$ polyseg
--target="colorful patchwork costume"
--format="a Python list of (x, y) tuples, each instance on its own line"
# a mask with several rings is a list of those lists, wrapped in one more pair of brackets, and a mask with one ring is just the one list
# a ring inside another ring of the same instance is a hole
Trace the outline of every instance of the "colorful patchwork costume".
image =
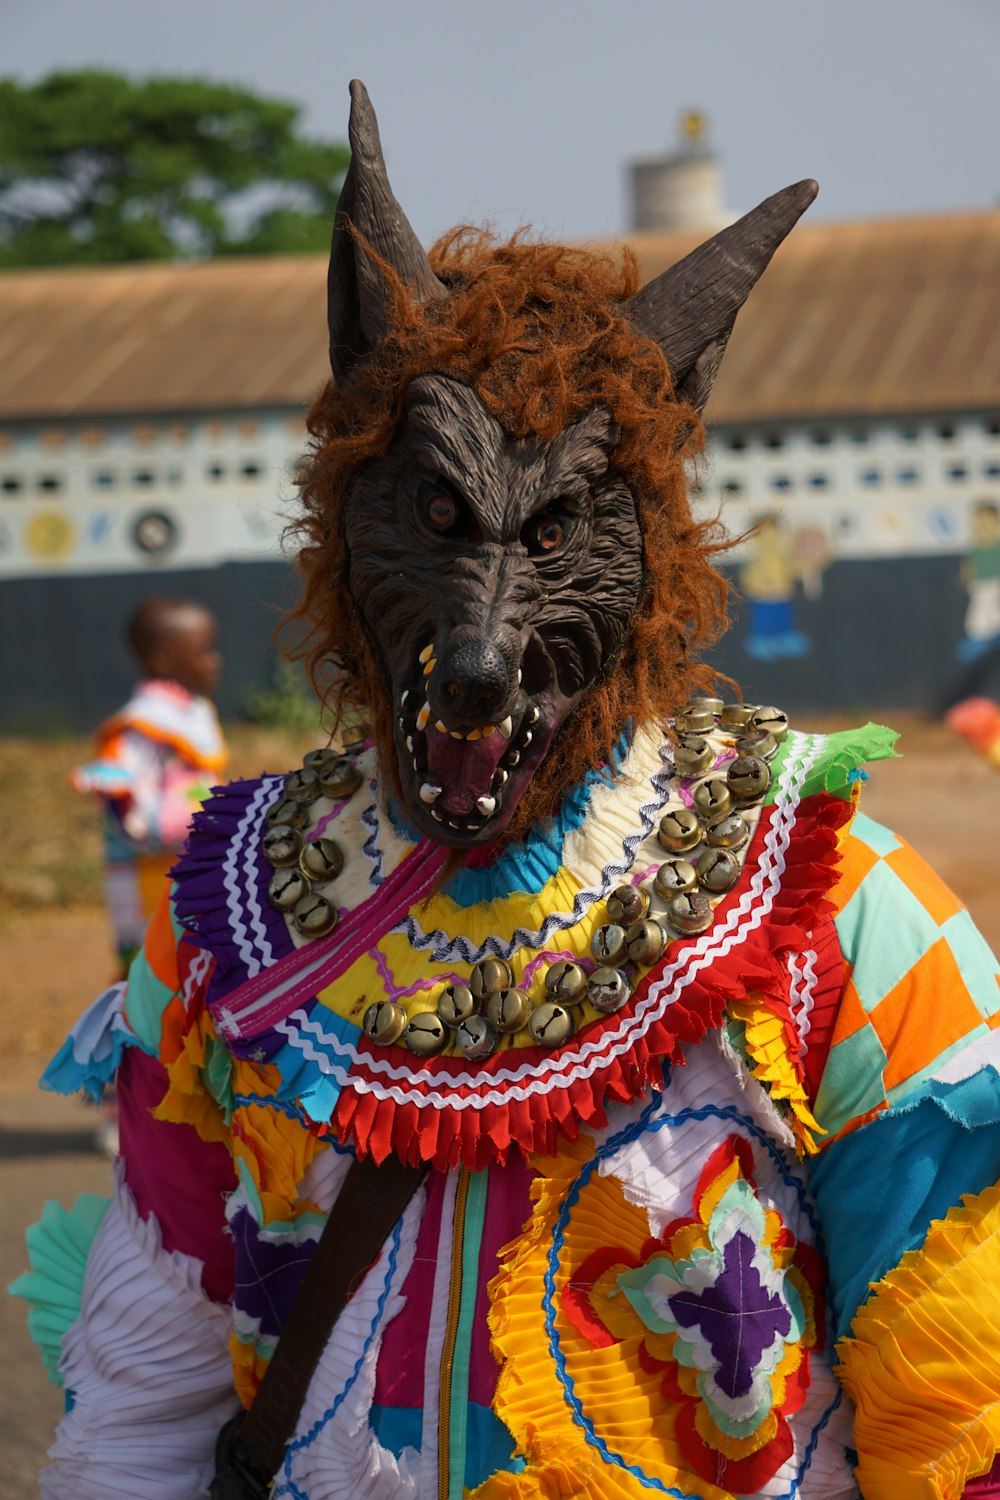
[(688, 512), (682, 466), (737, 309), (815, 188), (788, 188), (641, 291), (577, 252), (523, 244), (422, 251), (388, 189), (369, 101), (353, 85), (352, 166), (341, 197), (330, 275), (332, 383), (312, 412), (313, 454), (302, 485), (306, 611), (372, 732), (356, 756), (312, 751), (301, 769), (219, 788), (203, 806), (132, 974), (87, 1012), (48, 1071), (49, 1086), (97, 1090), (117, 1074), (123, 1138), (113, 1197), (48, 1209), (28, 1235), (33, 1266), (16, 1287), (67, 1408), (40, 1485), (45, 1500), (193, 1500), (214, 1485), (216, 1437), (288, 1350), (281, 1335), (337, 1197), (374, 1160), (430, 1166), (326, 1338), (270, 1492), (276, 1500), (733, 1500), (947, 1500), (1000, 1493), (990, 1475), (1000, 1444), (1000, 974), (964, 909), (904, 844), (857, 810), (863, 763), (892, 755), (891, 732), (797, 733), (778, 710), (716, 699), (689, 649), (725, 599), (708, 534)]

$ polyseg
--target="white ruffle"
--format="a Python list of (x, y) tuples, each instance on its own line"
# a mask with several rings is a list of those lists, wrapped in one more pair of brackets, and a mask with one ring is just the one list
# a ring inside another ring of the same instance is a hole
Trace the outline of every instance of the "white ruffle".
[(201, 1288), (201, 1262), (178, 1252), (165, 1252), (155, 1217), (142, 1221), (119, 1166), (114, 1199), (95, 1240), (87, 1265), (81, 1312), (66, 1334), (60, 1367), (66, 1388), (76, 1403), (60, 1424), (50, 1456), (54, 1463), (39, 1476), (42, 1500), (194, 1500), (208, 1493), (217, 1433), (237, 1407), (228, 1348), (230, 1313), (208, 1299)]
[(374, 1395), (376, 1368), (384, 1330), (406, 1305), (401, 1290), (413, 1261), (416, 1240), (426, 1201), (426, 1188), (419, 1189), (370, 1272), (341, 1315), (321, 1357), (274, 1491), (274, 1500), (295, 1496), (315, 1500), (416, 1500), (419, 1456), (407, 1449), (399, 1459), (379, 1444), (368, 1423)]

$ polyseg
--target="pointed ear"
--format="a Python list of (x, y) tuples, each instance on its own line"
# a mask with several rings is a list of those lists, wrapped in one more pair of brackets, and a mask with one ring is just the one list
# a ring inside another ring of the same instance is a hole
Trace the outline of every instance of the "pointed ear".
[(660, 344), (669, 366), (677, 398), (701, 411), (706, 403), (739, 310), (783, 239), (815, 197), (819, 186), (808, 178), (770, 197), (736, 223), (730, 225), (640, 290), (625, 306), (625, 313), (640, 330)]
[(389, 264), (419, 302), (446, 295), (446, 289), (434, 274), (426, 254), (392, 192), (387, 177), (375, 114), (364, 85), (356, 80), (350, 84), (351, 102), (349, 129), (352, 159), (340, 196), (335, 219), (328, 275), (328, 319), (331, 369), (335, 380), (342, 380), (358, 361), (369, 355), (387, 331), (387, 295), (383, 276), (352, 232), (352, 226), (384, 262)]

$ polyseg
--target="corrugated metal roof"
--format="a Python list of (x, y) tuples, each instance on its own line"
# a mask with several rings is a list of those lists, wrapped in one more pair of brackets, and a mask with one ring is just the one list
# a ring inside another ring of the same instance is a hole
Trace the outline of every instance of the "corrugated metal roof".
[[(780, 250), (739, 318), (708, 414), (717, 422), (767, 421), (782, 418), (1000, 408), (1000, 211), (935, 217), (798, 227)], [(0, 276), (0, 418), (61, 417), (306, 405), (325, 376), (325, 260), (311, 255), (183, 264), (14, 272)], [(693, 237), (646, 232), (631, 237), (646, 280), (692, 248)]]

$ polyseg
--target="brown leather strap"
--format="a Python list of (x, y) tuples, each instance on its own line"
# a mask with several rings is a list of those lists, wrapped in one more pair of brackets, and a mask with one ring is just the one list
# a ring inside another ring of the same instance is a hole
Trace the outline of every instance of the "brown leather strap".
[(250, 1410), (223, 1429), (217, 1456), (217, 1475), (211, 1491), (213, 1496), (265, 1495), (279, 1469), (320, 1356), (332, 1330), (351, 1295), (374, 1260), (426, 1174), (426, 1166), (410, 1167), (391, 1156), (379, 1167), (368, 1157), (353, 1162), (334, 1204)]

